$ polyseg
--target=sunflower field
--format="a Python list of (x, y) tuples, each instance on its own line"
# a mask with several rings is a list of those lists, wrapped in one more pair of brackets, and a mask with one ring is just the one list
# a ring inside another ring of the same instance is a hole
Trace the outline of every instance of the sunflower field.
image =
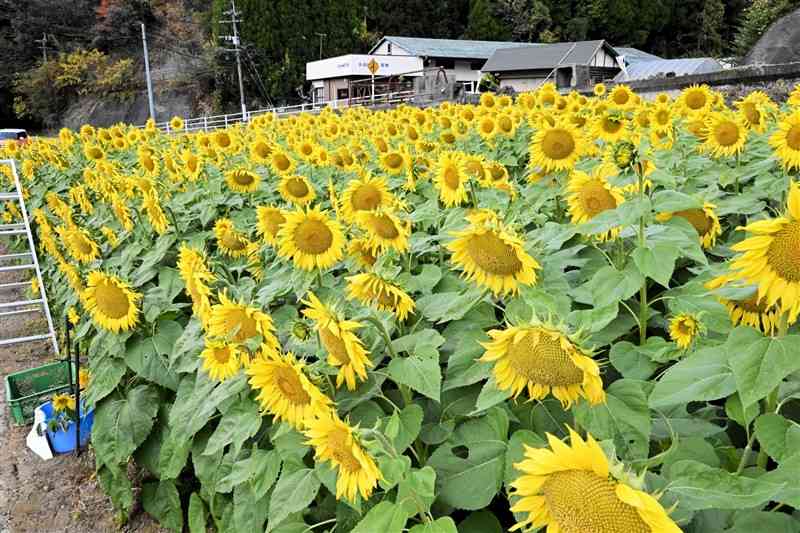
[[(782, 104), (757, 91), (733, 103), (704, 85), (645, 101), (625, 86), (595, 86), (594, 96), (560, 95), (551, 84), (513, 98), (484, 93), (478, 105), (331, 110), (279, 119), (267, 114), (214, 133), (184, 133), (177, 117), (168, 136), (153, 127), (81, 128), (4, 151), (19, 161), (55, 315), (71, 321), (88, 355), (87, 401), (97, 409), (92, 437), (98, 479), (123, 519), (139, 506), (173, 531), (469, 533), (545, 530), (549, 533), (796, 532), (800, 527), (800, 325), (800, 87)], [(1, 216), (12, 221), (20, 215), (8, 205)]]

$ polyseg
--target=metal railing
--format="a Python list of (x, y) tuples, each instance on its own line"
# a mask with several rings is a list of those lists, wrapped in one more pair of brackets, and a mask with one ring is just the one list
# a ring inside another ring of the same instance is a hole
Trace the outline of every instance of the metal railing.
[[(408, 90), (351, 98), (345, 98), (314, 102), (309, 102), (287, 106), (279, 106), (248, 111), (245, 116), (242, 112), (230, 114), (206, 116), (187, 118), (181, 117), (184, 123), (182, 132), (208, 131), (227, 127), (242, 122), (247, 123), (253, 118), (261, 115), (272, 114), (278, 117), (288, 116), (307, 112), (317, 113), (326, 108), (339, 109), (345, 109), (355, 107), (381, 107), (400, 104), (422, 98), (434, 96), (434, 93), (418, 93), (412, 90)], [(162, 131), (169, 133), (175, 132), (168, 121), (156, 122), (156, 127)], [(139, 128), (145, 128), (141, 124)]]

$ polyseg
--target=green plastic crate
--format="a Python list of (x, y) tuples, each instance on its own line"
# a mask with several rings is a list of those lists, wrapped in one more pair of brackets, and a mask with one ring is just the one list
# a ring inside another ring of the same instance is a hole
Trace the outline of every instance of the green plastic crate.
[(25, 425), (33, 422), (34, 409), (43, 403), (55, 394), (71, 390), (70, 379), (70, 368), (74, 379), (74, 365), (64, 360), (34, 368), (10, 374), (5, 377), (6, 402), (9, 406), (12, 419), (15, 425)]

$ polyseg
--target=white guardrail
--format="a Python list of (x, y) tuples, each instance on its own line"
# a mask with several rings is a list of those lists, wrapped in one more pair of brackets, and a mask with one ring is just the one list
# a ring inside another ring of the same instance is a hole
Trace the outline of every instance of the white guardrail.
[[(230, 126), (237, 123), (248, 122), (254, 117), (270, 113), (280, 117), (309, 112), (316, 113), (326, 108), (343, 109), (354, 107), (362, 107), (394, 105), (410, 101), (416, 98), (431, 96), (435, 93), (420, 93), (411, 90), (354, 98), (348, 98), (278, 107), (266, 108), (248, 111), (245, 116), (241, 113), (187, 118), (183, 117), (184, 125), (182, 131), (186, 132), (197, 131), (207, 131)], [(157, 128), (168, 133), (173, 132), (169, 121), (155, 123)], [(145, 127), (141, 124), (140, 129)]]

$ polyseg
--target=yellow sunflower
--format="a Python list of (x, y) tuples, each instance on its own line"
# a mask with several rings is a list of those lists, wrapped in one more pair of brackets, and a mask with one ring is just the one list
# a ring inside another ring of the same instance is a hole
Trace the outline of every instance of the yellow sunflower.
[(627, 85), (621, 84), (615, 86), (609, 94), (609, 101), (615, 106), (619, 108), (628, 108), (635, 104), (636, 100), (633, 91)]
[(178, 116), (174, 116), (169, 120), (170, 129), (174, 131), (179, 131), (183, 130), (184, 126), (184, 122), (182, 118)]
[(741, 117), (746, 127), (759, 133), (765, 132), (771, 120), (777, 113), (778, 109), (776, 105), (764, 91), (754, 91), (735, 103)]
[(203, 362), (203, 369), (208, 373), (210, 378), (217, 381), (224, 381), (228, 378), (235, 376), (241, 367), (240, 352), (236, 345), (214, 340), (206, 342), (206, 346), (201, 355)]
[(88, 274), (87, 285), (82, 295), (85, 307), (97, 324), (103, 328), (112, 332), (129, 331), (137, 325), (139, 314), (138, 304), (142, 297), (140, 293), (135, 292), (124, 282), (115, 276), (99, 271), (93, 271)]
[(190, 247), (185, 244), (181, 244), (179, 251), (177, 265), (179, 273), (184, 283), (186, 290), (192, 301), (193, 312), (200, 320), (205, 329), (210, 318), (211, 308), (210, 297), (212, 292), (208, 284), (215, 281), (215, 276), (207, 267), (205, 257), (203, 253)]
[[(591, 175), (581, 171), (574, 171), (569, 179), (568, 189), (569, 195), (567, 200), (572, 221), (575, 225), (587, 222), (599, 214), (607, 210), (615, 209), (624, 202), (624, 198), (620, 191), (609, 184), (608, 179), (613, 172), (613, 168), (608, 165), (598, 165), (593, 170)], [(621, 228), (613, 228), (595, 237), (601, 240), (614, 239), (619, 233)]]
[(381, 207), (388, 207), (392, 202), (392, 196), (384, 179), (365, 174), (361, 177), (350, 181), (342, 196), (341, 202), (342, 216), (345, 220), (352, 223), (356, 221), (356, 214), (363, 211), (372, 211)]
[(550, 449), (525, 447), (525, 459), (513, 466), (520, 474), (511, 484), (512, 496), (520, 497), (510, 510), (524, 516), (510, 531), (546, 528), (549, 533), (681, 533), (681, 529), (670, 519), (666, 511), (653, 496), (613, 476), (612, 472), (623, 470), (611, 467), (601, 447), (590, 434), (585, 440), (570, 428), (571, 445), (566, 444), (551, 434), (547, 434)]
[(740, 117), (730, 113), (716, 112), (711, 114), (706, 118), (705, 131), (705, 141), (701, 147), (704, 151), (709, 152), (714, 158), (725, 157), (730, 157), (741, 153), (747, 140), (747, 129)]
[(720, 302), (727, 308), (731, 322), (735, 326), (743, 324), (762, 331), (766, 335), (773, 335), (778, 327), (781, 314), (776, 306), (768, 306), (765, 300), (759, 301), (755, 291), (754, 294), (748, 298), (743, 300), (733, 300), (721, 297)]
[(391, 312), (401, 321), (405, 320), (409, 313), (413, 312), (415, 307), (413, 299), (399, 287), (390, 283), (374, 273), (362, 273), (346, 278), (348, 283), (347, 294), (347, 299), (357, 299), (366, 305), (373, 306), (380, 310)]
[(434, 169), (434, 176), (433, 181), (439, 192), (440, 199), (446, 207), (456, 206), (466, 201), (468, 197), (467, 185), (469, 178), (463, 160), (458, 155), (451, 152), (443, 152), (439, 156)]
[(388, 175), (400, 175), (408, 165), (407, 159), (403, 153), (399, 151), (389, 151), (380, 155), (380, 166)]
[(411, 227), (409, 222), (401, 220), (391, 209), (382, 209), (375, 211), (358, 213), (357, 224), (367, 232), (367, 243), (374, 255), (378, 255), (389, 249), (394, 249), (399, 253), (403, 253), (408, 250)]
[(348, 255), (356, 259), (357, 264), (364, 269), (369, 269), (376, 263), (377, 258), (367, 240), (363, 238), (358, 239), (352, 239), (348, 245)]
[(684, 350), (688, 349), (702, 328), (697, 316), (687, 313), (680, 313), (671, 319), (669, 325), (669, 331), (670, 337), (680, 348)]
[(236, 192), (245, 193), (255, 192), (258, 188), (261, 181), (261, 176), (255, 172), (242, 168), (239, 168), (228, 171), (225, 175), (225, 179), (230, 189)]
[(309, 293), (308, 300), (301, 302), (308, 307), (303, 310), (303, 315), (313, 320), (321, 342), (328, 355), (328, 364), (339, 368), (336, 383), (337, 388), (344, 382), (349, 390), (355, 390), (357, 380), (363, 381), (367, 380), (367, 368), (373, 366), (368, 353), (354, 331), (364, 326), (358, 321), (340, 320), (337, 315), (332, 309), (321, 302), (313, 293)]
[(710, 109), (714, 103), (715, 99), (709, 87), (705, 85), (693, 85), (683, 90), (676, 102), (686, 113), (702, 115)]
[(79, 372), (78, 380), (80, 389), (82, 390), (86, 389), (89, 385), (91, 381), (92, 375), (90, 371), (84, 368), (82, 368)]
[(657, 220), (662, 222), (667, 221), (676, 216), (686, 219), (694, 228), (698, 233), (703, 248), (708, 249), (712, 248), (716, 244), (716, 239), (722, 232), (720, 223), (715, 211), (716, 205), (705, 202), (702, 209), (697, 208), (668, 213), (661, 213), (656, 216)]
[(73, 326), (77, 326), (80, 321), (80, 316), (74, 306), (70, 306), (67, 311), (67, 317), (69, 321)]
[(529, 148), (530, 156), (529, 167), (538, 168), (545, 173), (563, 170), (570, 170), (574, 167), (582, 152), (582, 146), (583, 142), (577, 129), (571, 123), (565, 122), (560, 124), (539, 128), (534, 135)]
[(262, 137), (257, 137), (250, 145), (249, 151), (251, 159), (256, 162), (262, 164), (270, 164), (270, 156), (272, 152), (272, 145), (268, 140)]
[(323, 462), (330, 462), (337, 470), (336, 499), (344, 498), (351, 502), (355, 502), (359, 493), (364, 501), (368, 500), (382, 477), (381, 473), (373, 458), (359, 443), (355, 434), (357, 428), (353, 428), (341, 420), (335, 412), (331, 412), (325, 415), (312, 418), (307, 421), (307, 429), (303, 432), (308, 439), (307, 444), (313, 446), (315, 453), (315, 460)]
[(257, 398), (262, 410), (274, 416), (277, 421), (284, 421), (301, 431), (313, 417), (325, 415), (331, 411), (332, 403), (309, 379), (304, 372), (305, 367), (304, 363), (297, 361), (292, 353), (281, 354), (268, 348), (248, 366), (247, 371), (251, 388), (257, 391)]
[(604, 113), (594, 119), (592, 128), (592, 132), (595, 138), (601, 139), (609, 143), (614, 143), (628, 136), (627, 121), (618, 111)]
[(525, 251), (523, 242), (508, 228), (496, 221), (487, 220), (482, 223), (474, 223), (466, 229), (451, 233), (456, 239), (446, 246), (452, 253), (452, 261), (462, 269), (467, 280), (474, 281), (480, 286), (488, 288), (497, 296), (517, 293), (520, 285), (534, 285), (537, 279), (536, 270), (541, 268), (538, 262)]
[(742, 229), (755, 235), (732, 246), (733, 250), (741, 254), (731, 262), (731, 279), (758, 286), (758, 301), (765, 299), (768, 308), (778, 304), (781, 313), (789, 313), (789, 323), (794, 323), (800, 313), (800, 184), (792, 182), (788, 198), (788, 208), (785, 216), (753, 222)]
[(257, 209), (257, 231), (269, 245), (276, 246), (278, 242), (278, 232), (286, 221), (286, 213), (278, 207), (270, 206), (259, 206)]
[(275, 174), (280, 176), (284, 176), (293, 174), (296, 168), (296, 163), (281, 147), (275, 147), (270, 154), (270, 165)]
[(489, 331), (490, 341), (481, 344), (486, 350), (480, 361), (493, 362), (493, 372), (498, 388), (510, 392), (515, 399), (526, 389), (531, 400), (541, 400), (551, 393), (567, 408), (581, 397), (593, 405), (606, 402), (598, 365), (590, 353), (556, 327), (536, 321), (527, 326), (510, 326), (506, 329)]
[(605, 95), (607, 91), (607, 87), (602, 83), (598, 83), (594, 85), (593, 90), (593, 94), (598, 97), (604, 96)]
[(672, 131), (674, 118), (673, 117), (671, 107), (665, 104), (657, 104), (652, 108), (650, 117), (651, 119), (651, 128), (661, 132)]
[(773, 148), (777, 157), (782, 163), (784, 167), (787, 171), (800, 168), (800, 110), (796, 110), (782, 119), (778, 124), (778, 130), (769, 139), (769, 143)]
[(64, 394), (56, 394), (51, 398), (52, 406), (55, 412), (58, 413), (66, 411), (75, 411), (76, 407), (76, 402), (74, 397), (70, 395)]
[(247, 255), (249, 241), (244, 234), (235, 229), (232, 221), (227, 218), (220, 218), (215, 222), (214, 231), (218, 246), (224, 254), (233, 258), (240, 257)]
[(285, 214), (286, 221), (278, 232), (279, 247), (278, 252), (281, 256), (292, 259), (295, 265), (303, 270), (324, 269), (331, 267), (342, 259), (345, 241), (339, 222), (328, 217), (326, 212), (318, 207), (304, 211), (297, 211)]
[(231, 342), (240, 344), (260, 336), (262, 344), (262, 349), (268, 348), (274, 351), (279, 350), (279, 343), (275, 336), (272, 318), (266, 313), (257, 308), (249, 306), (242, 302), (237, 302), (228, 298), (226, 292), (220, 292), (219, 297), (219, 303), (212, 306), (210, 313), (208, 327), (208, 336), (220, 339), (227, 339)]
[(305, 176), (295, 175), (284, 175), (281, 180), (279, 186), (279, 191), (282, 197), (288, 202), (302, 207), (311, 203), (316, 197), (316, 193), (312, 185)]
[(62, 239), (66, 248), (74, 259), (82, 263), (90, 263), (100, 256), (99, 246), (94, 242), (86, 231), (76, 226), (72, 226), (62, 231)]

